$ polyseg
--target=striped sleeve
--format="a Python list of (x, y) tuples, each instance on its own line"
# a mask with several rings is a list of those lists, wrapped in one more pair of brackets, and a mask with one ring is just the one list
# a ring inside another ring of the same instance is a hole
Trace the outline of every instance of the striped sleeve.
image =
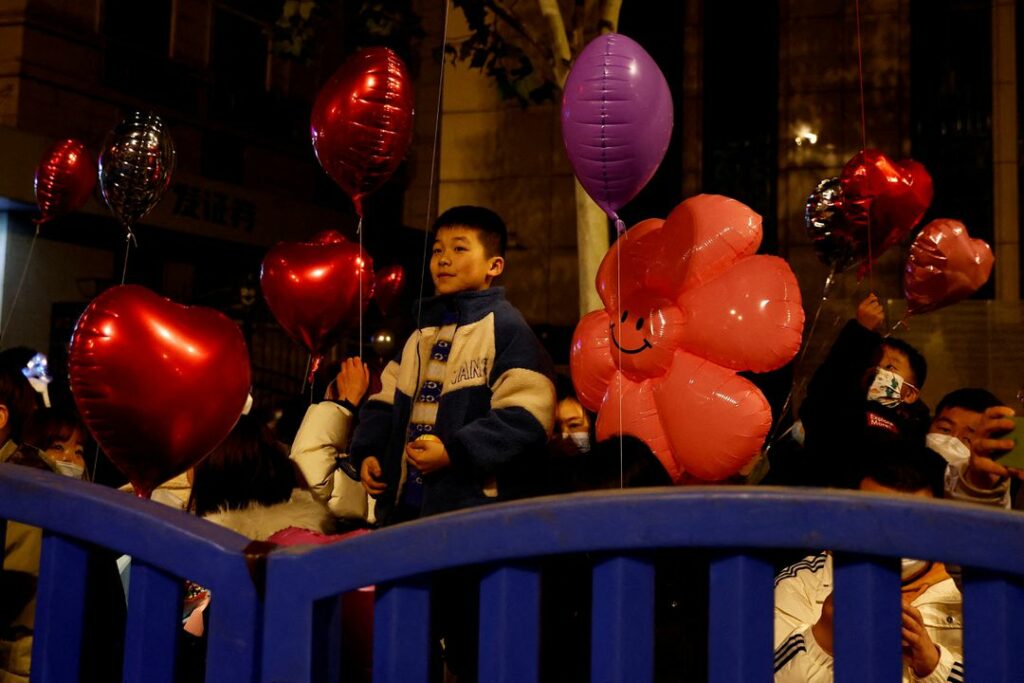
[(810, 631), (810, 626), (804, 626), (793, 633), (776, 648), (774, 656), (774, 683), (833, 683), (833, 658), (818, 645)]

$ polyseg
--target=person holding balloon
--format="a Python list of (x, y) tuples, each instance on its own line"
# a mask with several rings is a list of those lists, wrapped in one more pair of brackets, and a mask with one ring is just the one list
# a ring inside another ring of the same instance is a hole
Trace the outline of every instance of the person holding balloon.
[(528, 495), (535, 487), (536, 458), (541, 456), (553, 426), (555, 397), (551, 360), (519, 312), (505, 298), (504, 289), (491, 284), (504, 271), (507, 230), (499, 215), (483, 207), (461, 206), (447, 210), (436, 220), (430, 269), (437, 296), (423, 302), (421, 326), (409, 339), (398, 361), (391, 362), (382, 373), (382, 391), (370, 397), (362, 410), (350, 450), (367, 491), (377, 498), (377, 518), (384, 524)]
[(328, 507), (340, 525), (360, 527), (366, 524), (369, 514), (368, 497), (359, 480), (358, 472), (345, 452), (354, 427), (355, 416), (369, 386), (370, 380), (369, 368), (356, 356), (344, 361), (335, 379), (328, 388), (325, 401), (309, 406), (293, 441), (290, 455), (309, 485), (311, 493)]
[[(362, 484), (377, 500), (377, 517), (384, 525), (533, 494), (542, 490), (547, 441), (554, 424), (555, 394), (551, 359), (520, 313), (505, 298), (504, 289), (491, 284), (504, 272), (507, 229), (499, 215), (483, 207), (459, 206), (447, 210), (435, 221), (430, 270), (437, 297), (423, 301), (420, 326), (407, 342), (398, 360), (390, 362), (382, 374), (382, 390), (368, 398), (349, 451), (360, 467)], [(472, 680), (476, 667), (475, 637), (479, 595), (472, 589), (479, 577), (471, 570), (438, 577), (433, 596), (438, 632), (444, 640), (444, 662), (460, 681)]]
[[(812, 377), (800, 413), (805, 435), (807, 462), (817, 469), (814, 478), (817, 484), (847, 488), (856, 488), (872, 454), (865, 446), (868, 441), (896, 439), (922, 443), (929, 424), (929, 410), (919, 396), (927, 374), (927, 361), (915, 348), (903, 340), (892, 337), (882, 338), (879, 332), (885, 321), (885, 315), (877, 296), (872, 294), (859, 303), (856, 318), (844, 327), (825, 360)], [(941, 477), (944, 464), (936, 455), (934, 476)]]

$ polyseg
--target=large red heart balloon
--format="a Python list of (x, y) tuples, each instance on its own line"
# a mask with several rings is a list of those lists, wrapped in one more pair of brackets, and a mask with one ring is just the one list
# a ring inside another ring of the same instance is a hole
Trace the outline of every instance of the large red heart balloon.
[(402, 293), (405, 283), (405, 275), (404, 268), (400, 265), (391, 265), (381, 269), (376, 273), (373, 297), (381, 313), (386, 316), (390, 314), (392, 307)]
[(324, 231), (309, 242), (277, 244), (269, 251), (262, 264), (261, 283), (263, 295), (271, 311), (284, 329), (314, 355), (319, 355), (334, 343), (347, 324), (357, 319), (366, 308), (373, 293), (373, 265), (370, 255), (336, 231)]
[(51, 220), (61, 215), (78, 209), (86, 202), (93, 191), (97, 180), (97, 165), (95, 159), (82, 142), (72, 139), (65, 139), (51, 146), (43, 156), (37, 168), (34, 180), (34, 191), (41, 214), (40, 223)]
[(975, 292), (989, 279), (995, 258), (988, 244), (982, 240), (970, 238), (967, 229), (961, 222), (950, 219), (935, 219), (925, 226), (913, 241), (904, 270), (904, 289), (908, 304), (908, 316), (934, 310), (966, 298)]
[(352, 199), (357, 213), (362, 216), (362, 198), (385, 183), (402, 162), (411, 141), (414, 101), (411, 80), (404, 63), (394, 51), (385, 47), (371, 47), (358, 52), (341, 65), (321, 90), (314, 104), (311, 117), (311, 137), (316, 156), (326, 172)]
[[(916, 161), (908, 160), (896, 163), (878, 150), (868, 149), (858, 152), (843, 168), (840, 179), (843, 194), (842, 210), (850, 236), (863, 258), (876, 259), (887, 249), (903, 241), (924, 215), (933, 197), (932, 180), (926, 169)], [(867, 269), (872, 264), (866, 263), (861, 269)]]
[(147, 497), (156, 486), (188, 469), (202, 459), (228, 435), (243, 410), (251, 384), (248, 352), (242, 333), (233, 321), (213, 309), (182, 306), (139, 286), (125, 285), (106, 290), (89, 305), (76, 324), (70, 347), (69, 368), (72, 394), (87, 426), (112, 461), (128, 477), (138, 494)]

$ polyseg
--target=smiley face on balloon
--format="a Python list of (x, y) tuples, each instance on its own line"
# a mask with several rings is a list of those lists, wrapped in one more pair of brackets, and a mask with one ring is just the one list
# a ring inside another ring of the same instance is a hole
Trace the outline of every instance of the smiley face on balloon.
[(758, 451), (771, 426), (771, 408), (757, 387), (736, 373), (745, 370), (764, 372), (784, 366), (800, 348), (804, 318), (797, 281), (786, 262), (776, 257), (755, 255), (761, 239), (760, 217), (743, 204), (723, 196), (703, 195), (683, 201), (666, 220), (651, 219), (632, 227), (606, 255), (598, 272), (597, 287), (606, 308), (586, 314), (575, 330), (570, 359), (573, 382), (583, 406), (598, 413), (597, 434), (599, 440), (626, 433), (645, 442), (676, 482), (685, 475), (704, 480), (721, 480), (738, 472)]

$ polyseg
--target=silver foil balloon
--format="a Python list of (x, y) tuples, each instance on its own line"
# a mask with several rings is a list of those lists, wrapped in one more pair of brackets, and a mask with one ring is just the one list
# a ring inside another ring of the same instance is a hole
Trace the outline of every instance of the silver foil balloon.
[(163, 120), (155, 113), (134, 111), (130, 113), (108, 136), (99, 159), (99, 181), (102, 194), (113, 215), (125, 226), (130, 235), (135, 224), (158, 204), (168, 188), (175, 164), (175, 152), (171, 136)]
[(805, 207), (805, 225), (808, 235), (819, 258), (836, 273), (846, 270), (861, 260), (859, 246), (852, 236), (843, 214), (843, 192), (839, 177), (835, 177), (820, 181), (808, 198)]

